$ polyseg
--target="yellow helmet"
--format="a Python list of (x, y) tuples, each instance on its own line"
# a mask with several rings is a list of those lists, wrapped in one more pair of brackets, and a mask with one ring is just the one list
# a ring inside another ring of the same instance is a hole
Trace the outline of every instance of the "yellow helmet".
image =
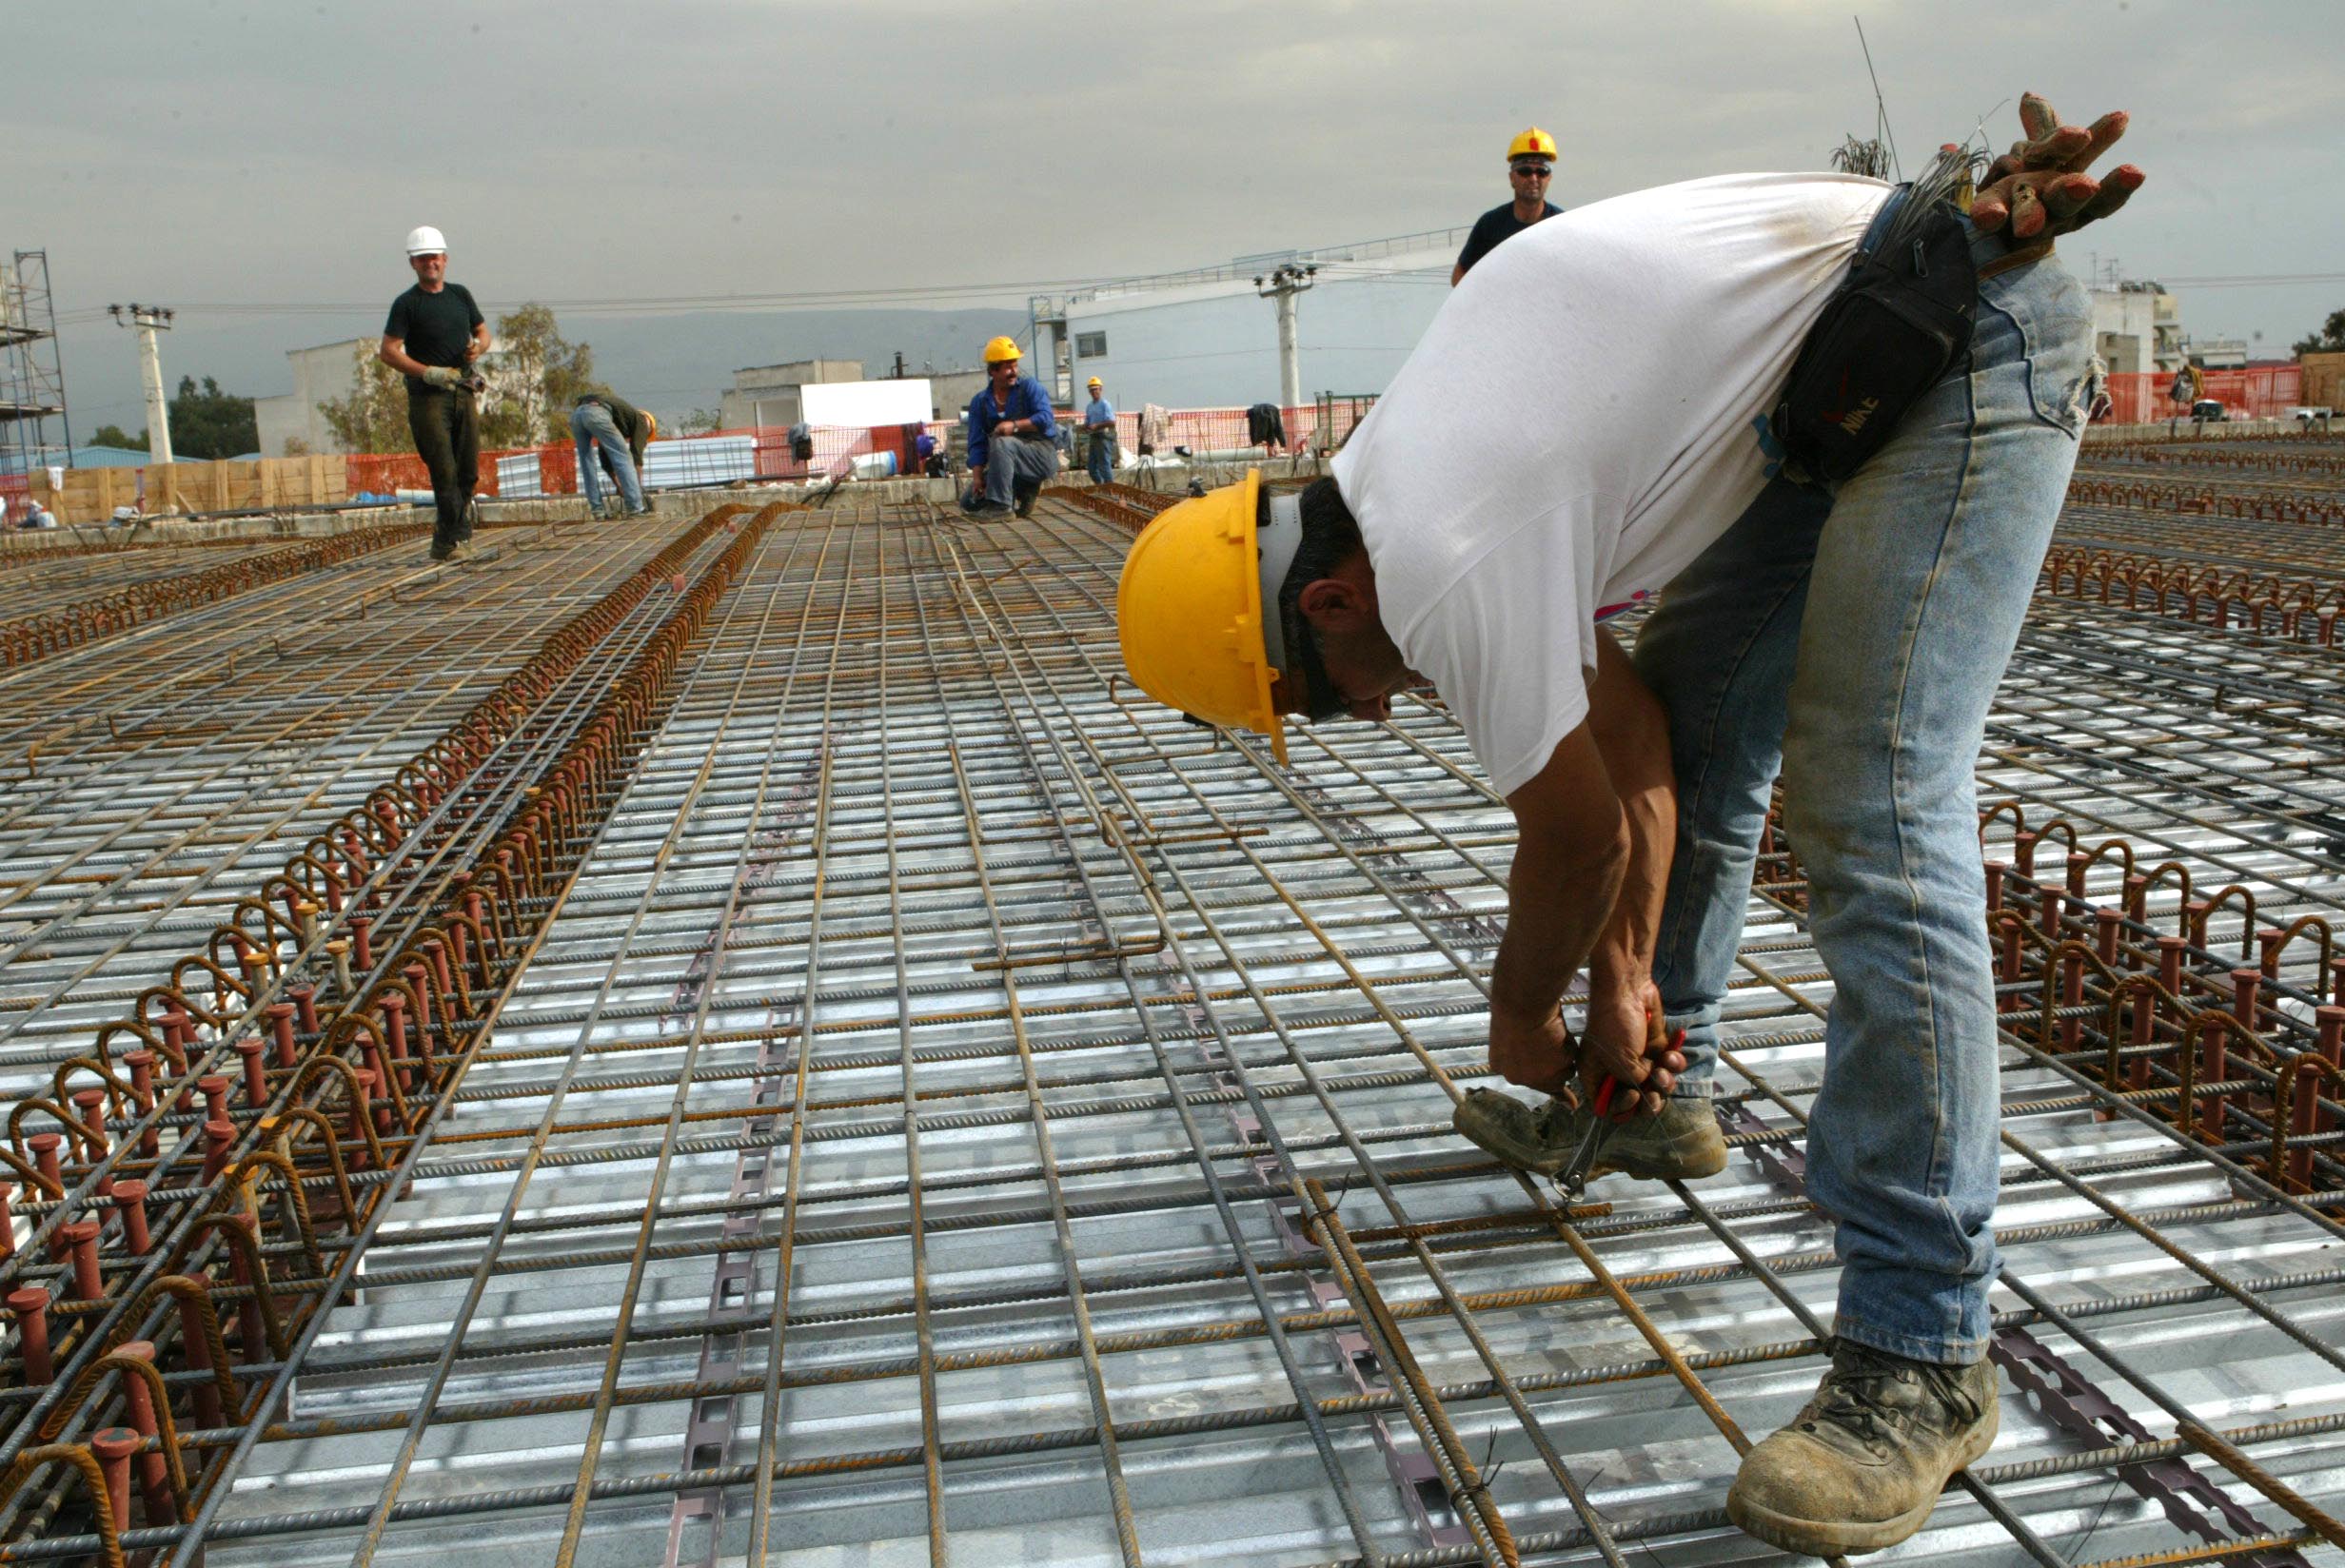
[(989, 365), (1003, 362), (1014, 362), (1022, 358), (1022, 353), (1014, 340), (1006, 335), (993, 338), (986, 344), (983, 353), (983, 361)]
[(1274, 497), (1272, 520), (1262, 526), (1259, 469), (1250, 469), (1244, 481), (1175, 504), (1145, 527), (1127, 556), (1117, 589), (1116, 615), (1125, 667), (1134, 681), (1154, 699), (1218, 726), (1248, 729), (1267, 735), (1280, 763), (1288, 761), (1283, 726), (1272, 697), (1272, 676), (1288, 662), (1275, 598), (1302, 540), (1299, 501), (1291, 494)]
[(1515, 137), (1508, 146), (1507, 156), (1509, 162), (1523, 157), (1539, 157), (1552, 161), (1558, 157), (1557, 144), (1549, 134), (1535, 126), (1526, 129)]
[(1087, 386), (1093, 388), (1097, 388), (1102, 387), (1104, 383), (1100, 378), (1094, 376), (1088, 380)]
[(656, 415), (646, 411), (644, 415), (647, 439), (658, 436), (658, 425)]

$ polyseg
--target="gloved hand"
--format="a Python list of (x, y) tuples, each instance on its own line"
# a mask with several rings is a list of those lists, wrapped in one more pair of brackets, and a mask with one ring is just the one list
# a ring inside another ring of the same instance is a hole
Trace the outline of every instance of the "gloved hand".
[(445, 389), (456, 389), (463, 383), (463, 373), (456, 367), (435, 366), (426, 366), (422, 379), (429, 385)]
[(1973, 223), (1985, 233), (2006, 230), (2014, 244), (2031, 244), (2067, 234), (2118, 210), (2146, 177), (2136, 166), (2123, 165), (2099, 181), (2082, 172), (2125, 132), (2130, 118), (2123, 110), (2104, 114), (2089, 127), (2062, 125), (2053, 108), (2038, 94), (2024, 93), (2019, 106), (2025, 138), (1991, 165), (1982, 177), (1969, 214)]

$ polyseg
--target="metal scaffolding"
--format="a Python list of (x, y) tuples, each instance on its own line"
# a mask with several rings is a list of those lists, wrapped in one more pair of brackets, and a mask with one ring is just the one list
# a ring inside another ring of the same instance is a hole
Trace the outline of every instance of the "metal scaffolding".
[[(1830, 985), (1806, 933), (1797, 844), (1772, 833), (1749, 909), (1717, 1102), (1734, 1159), (1698, 1186), (1600, 1179), (1580, 1202), (1498, 1167), (1448, 1130), (1451, 1102), (1488, 1073), (1485, 1018), (1512, 828), (1439, 699), (1410, 697), (1390, 724), (1301, 730), (1290, 770), (1253, 739), (1190, 726), (1120, 680), (1113, 593), (1130, 533), (1169, 498), (1068, 486), (1015, 528), (975, 528), (922, 502), (719, 508), (688, 525), (491, 530), (485, 566), (423, 569), (402, 543), (107, 630), (0, 676), (1, 1072), (11, 1099), (8, 1360), (0, 1374), (0, 1559), (241, 1563), (1049, 1562), (1715, 1562), (1762, 1555), (1722, 1510), (1739, 1451), (1792, 1414), (1820, 1371), (1839, 1264), (1803, 1178)], [(1980, 758), (1983, 841), (2002, 994), (2001, 1437), (1941, 1504), (1918, 1549), (1985, 1563), (2296, 1562), (2345, 1539), (2345, 667), (2333, 644), (2345, 571), (2334, 471), (2345, 444), (2311, 440), (2091, 448)]]
[[(0, 473), (26, 475), (42, 466), (69, 463), (71, 438), (46, 250), (16, 250), (10, 266), (0, 269)], [(49, 428), (53, 420), (57, 428), (54, 441)]]

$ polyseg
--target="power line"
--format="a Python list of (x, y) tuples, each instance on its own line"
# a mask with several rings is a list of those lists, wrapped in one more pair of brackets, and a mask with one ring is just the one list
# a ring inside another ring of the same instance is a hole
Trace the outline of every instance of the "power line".
[[(1017, 283), (911, 285), (891, 288), (659, 296), (588, 297), (483, 301), (485, 307), (507, 310), (528, 303), (584, 315), (623, 316), (696, 313), (742, 313), (839, 306), (846, 307), (1018, 299), (1027, 294), (1077, 287), (1106, 287), (1126, 280), (1065, 279)], [(182, 304), (179, 314), (207, 317), (255, 318), (370, 314), (382, 308), (382, 301), (352, 302), (310, 301), (276, 302), (227, 301)], [(2345, 284), (2345, 271), (2193, 275), (2161, 274), (2158, 280), (2171, 289)], [(1411, 274), (1333, 263), (1321, 268), (1341, 277), (1395, 282), (1417, 282)], [(59, 325), (86, 325), (108, 318), (103, 306), (59, 311)]]

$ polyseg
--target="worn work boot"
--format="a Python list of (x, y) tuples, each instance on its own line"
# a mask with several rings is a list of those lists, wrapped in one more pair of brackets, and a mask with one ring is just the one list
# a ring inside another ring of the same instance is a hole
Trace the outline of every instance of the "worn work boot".
[(1745, 1532), (1780, 1549), (1819, 1557), (1881, 1550), (1907, 1539), (1926, 1521), (1949, 1478), (1988, 1451), (1999, 1429), (1998, 1377), (1989, 1362), (1955, 1366), (1909, 1360), (1836, 1339), (1831, 1368), (1800, 1416), (1745, 1455), (1727, 1501), (1727, 1514)]
[[(1671, 1097), (1661, 1114), (1622, 1124), (1607, 1122), (1599, 1139), (1588, 1177), (1618, 1171), (1641, 1179), (1699, 1179), (1719, 1173), (1726, 1163), (1726, 1147), (1708, 1098)], [(1578, 1147), (1592, 1119), (1589, 1113), (1552, 1099), (1537, 1111), (1506, 1093), (1475, 1088), (1453, 1109), (1454, 1130), (1514, 1169), (1549, 1177), (1559, 1175)]]

